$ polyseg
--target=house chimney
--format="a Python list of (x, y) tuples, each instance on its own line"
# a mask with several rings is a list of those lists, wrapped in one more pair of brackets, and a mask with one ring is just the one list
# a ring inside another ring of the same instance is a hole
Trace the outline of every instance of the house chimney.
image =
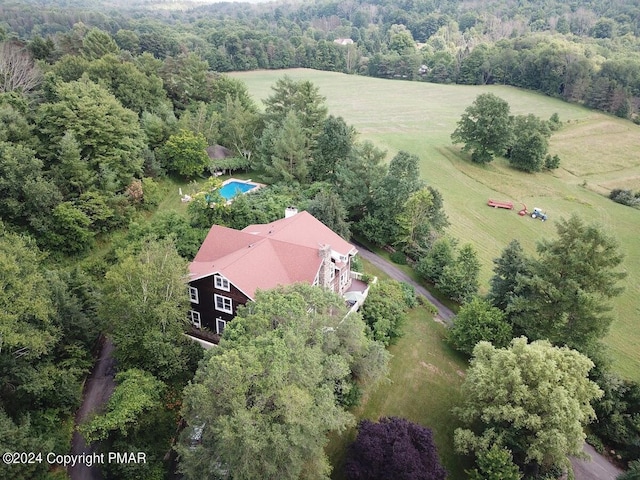
[(322, 259), (322, 263), (320, 267), (319, 278), (319, 285), (326, 289), (331, 287), (332, 276), (331, 275), (334, 267), (331, 261), (331, 249), (330, 245), (326, 244), (321, 244), (318, 251), (318, 256)]
[(284, 218), (289, 218), (297, 214), (298, 213), (298, 209), (297, 208), (293, 206), (290, 206), (285, 209), (285, 214)]

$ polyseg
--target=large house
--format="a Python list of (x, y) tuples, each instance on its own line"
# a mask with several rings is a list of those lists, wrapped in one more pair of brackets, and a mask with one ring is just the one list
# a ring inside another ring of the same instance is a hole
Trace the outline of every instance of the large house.
[(217, 225), (212, 227), (190, 266), (189, 292), (191, 301), (190, 320), (196, 328), (205, 327), (220, 335), (228, 322), (234, 317), (238, 306), (254, 300), (257, 289), (266, 290), (279, 286), (302, 282), (323, 287), (342, 295), (351, 285), (350, 259), (357, 253), (357, 249), (307, 212), (288, 208), (284, 218), (267, 224), (251, 225), (240, 231)]

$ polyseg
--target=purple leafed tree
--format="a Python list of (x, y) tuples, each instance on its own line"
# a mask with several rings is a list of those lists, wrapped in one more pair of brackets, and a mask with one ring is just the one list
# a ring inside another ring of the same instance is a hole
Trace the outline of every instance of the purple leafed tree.
[(349, 448), (345, 469), (346, 475), (349, 480), (446, 480), (446, 471), (439, 461), (437, 450), (434, 444), (431, 430), (401, 418), (382, 418), (378, 424), (367, 420), (360, 421), (357, 439)]

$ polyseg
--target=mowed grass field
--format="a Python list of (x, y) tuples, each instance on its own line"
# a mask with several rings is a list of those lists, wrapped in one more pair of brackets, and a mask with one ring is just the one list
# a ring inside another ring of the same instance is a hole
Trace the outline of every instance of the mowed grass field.
[[(467, 477), (463, 471), (472, 467), (469, 460), (455, 453), (453, 438), (454, 429), (461, 425), (451, 408), (462, 403), (460, 388), (466, 374), (467, 360), (448, 346), (444, 341), (445, 327), (436, 321), (425, 307), (418, 306), (409, 312), (407, 321), (403, 326), (403, 336), (388, 349), (392, 356), (389, 367), (388, 379), (364, 392), (360, 405), (352, 411), (357, 421), (364, 419), (376, 421), (381, 417), (399, 416), (429, 427), (432, 431), (441, 462), (447, 470), (449, 480), (461, 480)], [(353, 427), (340, 434), (334, 433), (329, 436), (329, 443), (325, 449), (333, 465), (332, 479), (345, 480), (343, 469), (348, 447), (355, 439), (357, 429)], [(364, 272), (382, 279), (389, 277), (363, 259)]]
[[(535, 256), (536, 241), (555, 236), (554, 220), (576, 213), (589, 222), (597, 222), (618, 239), (625, 254), (624, 268), (628, 274), (625, 293), (614, 301), (614, 312), (617, 318), (606, 341), (613, 357), (615, 369), (625, 377), (640, 380), (640, 211), (614, 203), (604, 196), (611, 188), (629, 188), (640, 191), (640, 126), (575, 105), (524, 90), (503, 86), (461, 86), (387, 80), (302, 69), (235, 73), (231, 75), (245, 82), (258, 104), (271, 94), (271, 86), (285, 74), (299, 80), (312, 80), (325, 97), (331, 115), (341, 116), (361, 133), (359, 139), (368, 139), (388, 152), (388, 160), (400, 149), (420, 156), (422, 178), (442, 192), (451, 225), (448, 231), (463, 242), (471, 242), (479, 253), (482, 264), (482, 290), (487, 291), (493, 261), (512, 238), (518, 239), (526, 250)], [(557, 112), (565, 126), (551, 138), (550, 153), (562, 157), (561, 168), (553, 172), (526, 174), (510, 169), (504, 160), (499, 159), (486, 166), (474, 165), (451, 144), (450, 136), (464, 110), (479, 94), (492, 92), (510, 103), (512, 114), (534, 114), (545, 119)], [(516, 215), (522, 201), (530, 209), (540, 207), (548, 213), (550, 219), (545, 223)], [(488, 198), (513, 202), (517, 208), (512, 211), (488, 208), (486, 204)]]

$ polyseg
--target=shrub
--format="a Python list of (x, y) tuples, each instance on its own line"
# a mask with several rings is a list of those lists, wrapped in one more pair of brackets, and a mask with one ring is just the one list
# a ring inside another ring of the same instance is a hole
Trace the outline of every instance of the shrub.
[(560, 159), (558, 155), (554, 155), (553, 158), (551, 155), (547, 155), (544, 162), (544, 168), (550, 170), (559, 168), (560, 163)]
[(361, 258), (358, 256), (354, 256), (351, 260), (351, 270), (355, 272), (363, 272), (363, 266)]
[(635, 194), (631, 190), (619, 189), (615, 189), (610, 192), (609, 197), (614, 202), (629, 206), (636, 207), (640, 205), (640, 192)]
[(406, 318), (406, 309), (405, 296), (401, 283), (394, 280), (383, 280), (372, 286), (369, 294), (362, 308), (362, 314), (363, 318), (371, 330), (374, 339), (388, 345), (401, 336), (401, 326), (404, 322)]
[(505, 313), (493, 306), (488, 301), (477, 298), (463, 305), (454, 320), (453, 326), (448, 332), (448, 339), (454, 348), (468, 355), (472, 354), (474, 348), (479, 341), (488, 341), (498, 348), (505, 347), (512, 340), (512, 326), (507, 322)]
[(398, 250), (398, 251), (393, 252), (390, 256), (390, 260), (395, 263), (401, 265), (406, 265), (406, 256), (403, 252)]
[(405, 303), (408, 308), (414, 308), (417, 304), (415, 289), (412, 285), (405, 282), (400, 283), (403, 292)]

